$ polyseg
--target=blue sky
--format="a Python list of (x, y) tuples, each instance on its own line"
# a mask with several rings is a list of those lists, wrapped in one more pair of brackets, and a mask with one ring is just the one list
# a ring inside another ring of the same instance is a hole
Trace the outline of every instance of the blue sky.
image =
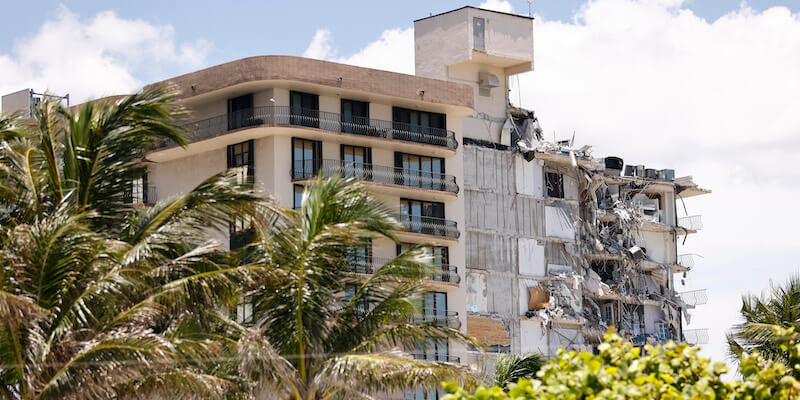
[[(691, 235), (678, 252), (703, 255), (679, 291), (709, 288), (709, 303), (693, 312), (692, 328), (710, 328), (711, 342), (702, 352), (718, 360), (725, 358), (724, 333), (736, 321), (742, 293), (758, 293), (772, 281), (777, 284), (798, 271), (796, 229), (800, 224), (800, 213), (794, 212), (800, 193), (800, 169), (786, 167), (800, 165), (800, 0), (769, 1), (707, 0), (538, 0), (534, 1), (535, 70), (512, 79), (512, 101), (536, 112), (548, 137), (576, 137), (576, 143), (594, 145), (595, 156), (620, 155), (627, 163), (675, 169), (677, 176), (692, 175), (697, 183), (715, 193), (686, 201), (688, 215), (703, 214), (705, 228), (697, 235)], [(147, 83), (247, 56), (266, 54), (303, 55), (413, 74), (413, 20), (465, 5), (457, 1), (340, 1), (336, 2), (248, 1), (215, 2), (195, 1), (61, 2), (42, 0), (35, 2), (17, 2), (0, 25), (0, 95), (29, 87), (61, 94), (70, 93), (75, 101), (111, 94), (129, 93)], [(510, 0), (503, 6), (527, 14), (527, 0)]]
[[(213, 65), (256, 54), (282, 54), (301, 55), (317, 29), (324, 28), (333, 32), (339, 51), (344, 54), (352, 53), (378, 37), (384, 29), (411, 27), (413, 20), (468, 4), (479, 5), (479, 1), (466, 2), (455, 0), (422, 1), (418, 0), (390, 1), (223, 1), (163, 1), (145, 0), (117, 2), (103, 0), (67, 1), (41, 0), (15, 3), (8, 16), (0, 26), (0, 53), (9, 51), (18, 37), (33, 34), (44, 21), (57, 15), (59, 7), (64, 6), (83, 17), (92, 16), (101, 11), (112, 10), (125, 19), (142, 19), (156, 25), (170, 24), (175, 27), (178, 41), (205, 39), (213, 43), (207, 58), (208, 65)], [(534, 13), (548, 20), (569, 21), (585, 0), (534, 0), (533, 5)], [(713, 20), (739, 6), (741, 0), (689, 0), (686, 5), (700, 17)], [(749, 0), (748, 5), (757, 10), (780, 4), (800, 11), (800, 0), (775, 1), (765, 0)], [(527, 13), (528, 5), (526, 0), (509, 0), (518, 13)]]

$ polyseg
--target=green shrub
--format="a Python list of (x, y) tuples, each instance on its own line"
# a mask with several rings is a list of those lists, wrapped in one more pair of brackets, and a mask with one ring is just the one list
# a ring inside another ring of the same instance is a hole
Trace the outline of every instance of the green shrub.
[(471, 392), (452, 383), (445, 383), (444, 387), (448, 395), (443, 400), (507, 400), (640, 399), (800, 399), (800, 383), (792, 376), (795, 370), (800, 369), (800, 345), (793, 330), (776, 330), (776, 336), (782, 338), (781, 346), (789, 355), (790, 369), (779, 363), (767, 360), (755, 353), (744, 356), (739, 365), (740, 376), (735, 379), (723, 380), (722, 375), (729, 370), (724, 363), (711, 361), (697, 355), (699, 348), (683, 344), (668, 343), (662, 346), (635, 347), (612, 331), (606, 333), (604, 343), (598, 347), (599, 354), (560, 350), (557, 356), (547, 362), (537, 374), (538, 378), (530, 380), (522, 379), (515, 384), (510, 384), (506, 393), (498, 386), (488, 388), (482, 386)]

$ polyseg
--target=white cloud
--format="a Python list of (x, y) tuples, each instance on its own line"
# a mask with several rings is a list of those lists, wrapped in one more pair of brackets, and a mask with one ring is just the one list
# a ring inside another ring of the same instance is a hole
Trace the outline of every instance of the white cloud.
[(317, 30), (308, 47), (303, 54), (303, 57), (321, 59), (325, 59), (334, 56), (333, 52), (331, 31), (324, 29)]
[[(714, 190), (714, 194), (686, 200), (688, 214), (703, 214), (705, 227), (698, 235), (690, 237), (680, 251), (704, 255), (690, 275), (694, 287), (709, 289), (710, 303), (694, 311), (693, 327), (710, 327), (711, 342), (703, 351), (719, 361), (725, 357), (724, 333), (736, 320), (742, 292), (760, 292), (772, 278), (777, 285), (797, 270), (795, 228), (800, 225), (800, 214), (794, 211), (795, 200), (800, 197), (800, 137), (800, 78), (800, 14), (793, 14), (785, 7), (775, 7), (759, 12), (744, 5), (710, 22), (695, 15), (682, 0), (592, 0), (582, 6), (571, 22), (548, 21), (539, 16), (535, 21), (535, 71), (520, 76), (521, 91), (512, 90), (511, 99), (516, 102), (519, 94), (523, 106), (536, 110), (549, 137), (568, 138), (576, 131), (576, 143), (595, 144), (595, 155), (619, 155), (632, 165), (645, 163), (654, 168), (675, 168), (678, 175), (692, 174), (699, 183)], [(408, 52), (367, 52), (377, 42), (382, 48), (413, 49), (413, 33), (389, 37), (385, 34), (360, 52), (359, 65), (383, 68), (408, 64)]]
[(211, 44), (201, 39), (192, 43), (177, 43), (174, 28), (170, 25), (154, 25), (142, 20), (124, 19), (109, 11), (101, 12), (89, 19), (84, 19), (62, 7), (54, 19), (46, 21), (35, 34), (16, 41), (11, 52), (7, 54), (0, 54), (0, 93), (4, 94), (29, 87), (41, 91), (46, 90), (59, 94), (70, 93), (73, 102), (79, 102), (91, 97), (98, 97), (109, 94), (129, 93), (138, 89), (147, 81), (161, 79), (168, 73), (196, 69), (204, 65)]
[(506, 0), (488, 0), (479, 4), (478, 8), (483, 8), (485, 9), (508, 13), (513, 13), (514, 11), (512, 5)]
[(305, 51), (304, 56), (359, 66), (410, 74), (414, 74), (414, 49), (413, 45), (414, 35), (413, 28), (400, 29), (399, 28), (385, 30), (377, 40), (369, 44), (355, 54), (339, 57), (336, 50), (333, 46), (333, 40), (330, 32), (326, 30), (317, 30), (314, 37)]

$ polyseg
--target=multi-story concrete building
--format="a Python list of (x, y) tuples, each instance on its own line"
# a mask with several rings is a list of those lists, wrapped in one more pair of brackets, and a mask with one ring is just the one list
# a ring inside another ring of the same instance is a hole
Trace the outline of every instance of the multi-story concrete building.
[(535, 113), (509, 105), (509, 77), (533, 70), (533, 18), (467, 7), (414, 21), (416, 75), (462, 83), (471, 86), (475, 113), (463, 119), (464, 172), (467, 332), (487, 342), (496, 351), (555, 353), (559, 347), (593, 349), (611, 324), (637, 343), (677, 340), (702, 341), (703, 331), (685, 331), (681, 320), (689, 309), (705, 301), (705, 291), (679, 293), (673, 276), (687, 272), (691, 256), (677, 256), (677, 239), (699, 229), (699, 216), (677, 219), (676, 200), (705, 193), (687, 178), (674, 179), (674, 170), (658, 171), (630, 165), (622, 177), (623, 161), (615, 157), (593, 159), (589, 146), (578, 147), (569, 142), (552, 143), (543, 139)]
[[(146, 179), (134, 184), (134, 201), (145, 203), (187, 191), (207, 177), (231, 167), (247, 166), (247, 177), (285, 207), (298, 207), (305, 183), (316, 174), (340, 173), (364, 179), (377, 198), (396, 208), (406, 230), (398, 234), (404, 243), (433, 243), (439, 272), (430, 277), (423, 306), (426, 318), (437, 318), (486, 342), (494, 352), (540, 352), (551, 356), (560, 347), (592, 349), (610, 325), (638, 343), (672, 340), (702, 341), (702, 332), (683, 329), (687, 310), (705, 302), (704, 291), (680, 293), (678, 282), (692, 266), (691, 257), (677, 255), (678, 240), (700, 229), (699, 216), (678, 218), (677, 201), (707, 192), (687, 178), (674, 179), (674, 172), (624, 164), (618, 157), (594, 158), (588, 146), (544, 141), (535, 113), (509, 105), (509, 77), (533, 70), (533, 18), (467, 7), (415, 21), (416, 76), (407, 75), (297, 57), (267, 56), (242, 59), (152, 84), (175, 86), (180, 92), (176, 100), (193, 111), (186, 148), (164, 143), (147, 155), (152, 164)], [(355, 250), (358, 271), (366, 272), (404, 247), (384, 239)], [(479, 352), (445, 343), (418, 357), (440, 361), (480, 362)], [(236, 247), (236, 231), (223, 241)]]

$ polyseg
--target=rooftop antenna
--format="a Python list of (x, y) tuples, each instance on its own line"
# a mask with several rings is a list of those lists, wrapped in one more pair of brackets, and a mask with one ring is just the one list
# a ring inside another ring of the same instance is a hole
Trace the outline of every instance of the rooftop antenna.
[(531, 17), (532, 1), (534, 0), (527, 0), (528, 4), (528, 16)]

